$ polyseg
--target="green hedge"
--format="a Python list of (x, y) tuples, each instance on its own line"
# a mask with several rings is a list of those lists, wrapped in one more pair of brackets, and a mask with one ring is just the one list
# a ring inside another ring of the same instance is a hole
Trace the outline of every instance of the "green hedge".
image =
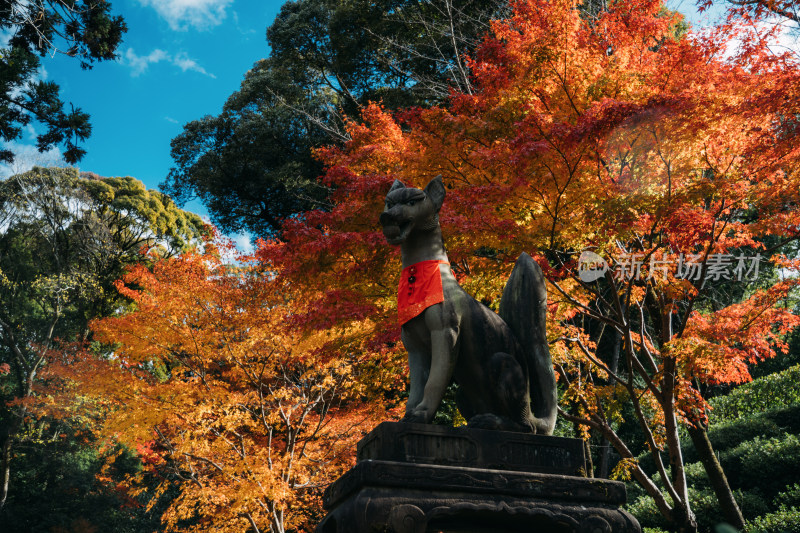
[(796, 483), (790, 486), (787, 486), (785, 490), (778, 494), (774, 502), (782, 508), (800, 507), (800, 484)]
[[(698, 522), (699, 531), (711, 531), (716, 524), (724, 522), (724, 518), (720, 512), (717, 498), (710, 489), (697, 489), (690, 486), (689, 491), (690, 501)], [(648, 496), (641, 496), (632, 504), (626, 506), (626, 510), (635, 516), (643, 528), (669, 530), (669, 524), (658, 510), (653, 499)], [(755, 519), (770, 511), (769, 504), (757, 493), (753, 492), (733, 491), (745, 519)]]
[(737, 488), (757, 487), (768, 497), (774, 497), (788, 486), (800, 479), (800, 436), (788, 434), (781, 437), (771, 438), (757, 437), (742, 443), (731, 450), (720, 454), (720, 461), (732, 487)]
[(713, 409), (710, 415), (711, 424), (734, 420), (767, 410), (789, 407), (800, 403), (800, 365), (796, 365), (785, 370), (759, 378), (749, 383), (741, 385), (728, 394), (712, 398), (709, 402)]
[(634, 515), (644, 529), (669, 530), (669, 525), (667, 521), (661, 514), (652, 498), (648, 495), (644, 495), (639, 497), (632, 503), (625, 506), (625, 510)]
[(800, 403), (789, 407), (774, 409), (750, 415), (749, 417), (711, 427), (708, 434), (716, 451), (720, 451), (732, 448), (742, 442), (759, 436), (766, 437), (777, 437), (784, 433), (800, 434)]
[[(800, 436), (792, 434), (784, 434), (778, 437), (767, 438), (758, 436), (721, 453), (720, 459), (745, 520), (750, 520), (752, 527), (766, 527), (765, 531), (782, 531), (777, 527), (788, 520), (792, 520), (795, 514), (786, 510), (800, 507), (800, 484), (796, 484), (800, 476)], [(717, 524), (723, 521), (717, 500), (710, 487), (703, 466), (697, 462), (686, 465), (686, 472), (691, 504), (696, 514), (701, 531), (709, 531)], [(626, 509), (639, 519), (643, 527), (668, 529), (668, 523), (660, 514), (653, 499), (634, 488), (632, 495), (639, 494)], [(658, 476), (653, 476), (656, 483), (661, 484)]]
[[(800, 434), (800, 404), (794, 406), (757, 413), (745, 418), (719, 423), (710, 427), (708, 433), (715, 452), (720, 453), (734, 448), (743, 442), (758, 437), (780, 437), (787, 433)], [(683, 457), (686, 463), (697, 462), (699, 458), (692, 443), (684, 432), (681, 437)], [(653, 469), (652, 462), (644, 453), (640, 458), (643, 465)]]
[(800, 533), (800, 484), (795, 484), (787, 486), (785, 490), (779, 493), (775, 499), (778, 509), (774, 512), (763, 515), (748, 521), (743, 533)]
[[(755, 487), (767, 498), (771, 500), (782, 493), (787, 505), (800, 505), (800, 487), (794, 493), (786, 490), (800, 479), (800, 436), (792, 434), (784, 434), (777, 437), (757, 437), (747, 440), (732, 448), (719, 453), (719, 459), (730, 485), (734, 489), (750, 490)], [(686, 464), (685, 469), (688, 484), (695, 489), (704, 490), (709, 489), (710, 485), (704, 469), (700, 462)], [(655, 480), (660, 484), (656, 475)]]
[(796, 508), (786, 508), (759, 517), (747, 523), (743, 533), (800, 533), (800, 509)]
[[(776, 438), (788, 433), (800, 435), (800, 404), (788, 407), (757, 413), (742, 419), (727, 421), (711, 426), (708, 433), (715, 452), (720, 453), (733, 449), (744, 442), (758, 437), (767, 438)], [(692, 443), (687, 434), (683, 433), (681, 437), (683, 458), (686, 464), (697, 462), (699, 458)], [(638, 458), (640, 465), (645, 471), (651, 474), (655, 472), (655, 467), (649, 452), (644, 452)], [(667, 461), (666, 454), (663, 461)]]
[(709, 488), (710, 484), (706, 473), (702, 463), (698, 462), (687, 464), (684, 467), (687, 479), (687, 484), (697, 489)]

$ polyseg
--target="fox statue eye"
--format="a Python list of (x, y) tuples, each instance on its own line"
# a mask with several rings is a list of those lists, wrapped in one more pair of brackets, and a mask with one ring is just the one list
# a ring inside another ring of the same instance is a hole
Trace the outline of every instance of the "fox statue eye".
[(407, 205), (412, 206), (416, 204), (417, 202), (417, 200), (409, 200), (407, 203)]

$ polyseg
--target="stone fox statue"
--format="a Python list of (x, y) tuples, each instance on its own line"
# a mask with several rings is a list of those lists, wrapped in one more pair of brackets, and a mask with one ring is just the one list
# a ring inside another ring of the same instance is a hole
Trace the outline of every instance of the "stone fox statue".
[(402, 327), (400, 336), (409, 354), (410, 392), (403, 421), (430, 423), (441, 402), (446, 389), (453, 380), (459, 384), (456, 405), (471, 427), (546, 434), (551, 434), (555, 426), (557, 397), (555, 379), (546, 337), (546, 288), (541, 268), (524, 252), (518, 259), (503, 293), (498, 315), (466, 293), (458, 284), (451, 271), (444, 247), (438, 214), (445, 196), (445, 189), (440, 176), (433, 179), (423, 190), (407, 187), (396, 179), (387, 195), (380, 219), (384, 234), (389, 244), (400, 245), (403, 267), (398, 296), (398, 310)]

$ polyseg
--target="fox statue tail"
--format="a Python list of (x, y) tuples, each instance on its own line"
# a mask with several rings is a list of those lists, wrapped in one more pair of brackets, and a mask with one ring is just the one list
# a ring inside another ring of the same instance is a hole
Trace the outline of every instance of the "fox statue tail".
[(546, 334), (546, 311), (547, 293), (545, 279), (540, 267), (527, 253), (523, 253), (516, 262), (502, 295), (499, 311), (500, 317), (507, 323), (523, 350), (529, 378), (529, 392), (531, 404), (531, 422), (537, 434), (551, 435), (554, 430), (557, 412), (557, 393), (556, 382)]

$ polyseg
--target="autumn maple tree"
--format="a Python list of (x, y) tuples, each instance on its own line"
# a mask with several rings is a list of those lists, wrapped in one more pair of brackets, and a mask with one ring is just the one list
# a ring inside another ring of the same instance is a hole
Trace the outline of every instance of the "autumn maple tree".
[[(281, 240), (260, 248), (259, 259), (280, 269), (279, 280), (314, 288), (318, 327), (333, 332), (371, 319), (374, 344), (396, 353), (397, 331), (392, 315), (399, 262), (378, 231), (376, 221), (385, 192), (394, 178), (419, 187), (439, 173), (449, 188), (441, 216), (448, 254), (464, 288), (493, 307), (515, 259), (523, 250), (536, 255), (550, 281), (550, 335), (563, 394), (563, 417), (606, 438), (622, 458), (616, 474), (632, 476), (653, 498), (662, 514), (683, 532), (697, 529), (681, 456), (680, 427), (688, 428), (728, 521), (741, 526), (741, 515), (705, 434), (708, 408), (703, 395), (708, 385), (749, 381), (748, 366), (784, 350), (783, 336), (799, 323), (786, 301), (797, 282), (791, 248), (798, 237), (798, 147), (796, 139), (799, 72), (791, 57), (772, 54), (762, 29), (736, 20), (703, 32), (687, 32), (679, 17), (652, 0), (620, 0), (591, 20), (584, 19), (574, 1), (519, 0), (509, 20), (493, 22), (492, 31), (469, 62), (474, 84), (472, 95), (454, 92), (447, 106), (390, 113), (372, 104), (347, 128), (352, 139), (345, 147), (317, 151), (327, 166), (324, 183), (332, 188), (332, 209), (307, 212), (284, 222)], [(659, 476), (647, 474), (618, 432), (623, 404), (630, 406)], [(589, 249), (607, 262), (608, 272), (587, 282), (579, 274), (581, 252)]]
[(154, 505), (165, 492), (176, 494), (161, 518), (167, 530), (220, 531), (267, 531), (308, 530), (321, 518), (320, 491), (352, 462), (356, 440), (386, 414), (386, 404), (367, 401), (385, 380), (380, 376), (385, 370), (363, 362), (360, 328), (355, 326), (332, 341), (327, 334), (303, 327), (302, 300), (313, 299), (313, 294), (284, 283), (254, 258), (238, 257), (235, 265), (225, 264), (226, 246), (208, 242), (203, 251), (135, 267), (118, 284), (119, 291), (134, 302), (135, 310), (120, 316), (97, 320), (91, 325), (97, 342), (110, 348), (64, 359), (57, 373), (71, 377), (80, 393), (98, 399), (107, 409), (103, 434), (138, 451), (145, 468), (126, 482), (131, 494)]

